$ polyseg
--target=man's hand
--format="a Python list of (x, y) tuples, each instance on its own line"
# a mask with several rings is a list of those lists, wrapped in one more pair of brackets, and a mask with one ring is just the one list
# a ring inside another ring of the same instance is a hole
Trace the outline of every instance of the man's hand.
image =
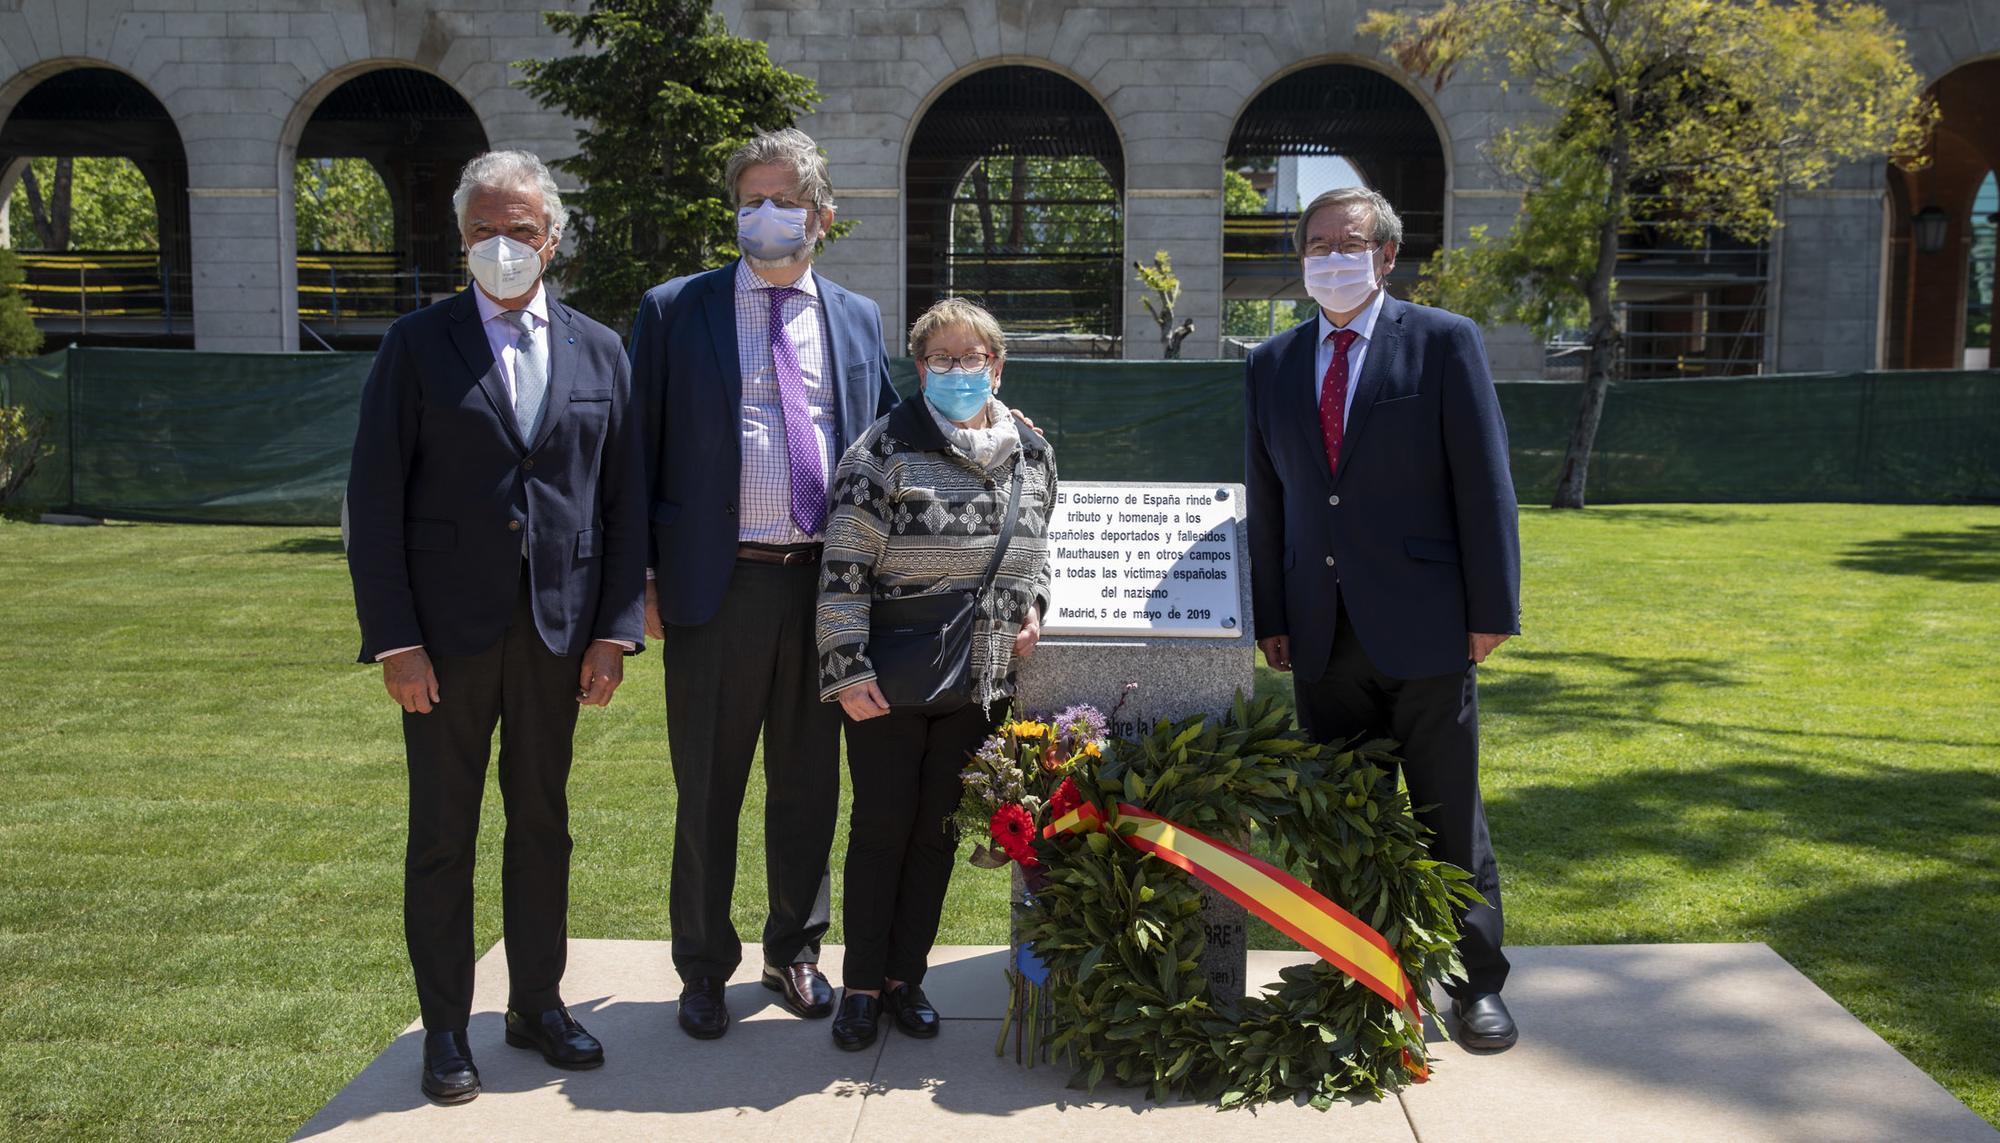
[(852, 719), (858, 722), (888, 714), (890, 709), (875, 680), (867, 679), (841, 690), (836, 696), (845, 713)]
[(1031, 607), (1016, 637), (1014, 644), (1014, 657), (1018, 660), (1025, 660), (1031, 656), (1041, 637), (1040, 607)]
[(384, 685), (389, 694), (407, 713), (429, 714), (440, 699), (440, 691), (432, 663), (424, 649), (419, 647), (390, 656), (382, 661)]
[(1040, 431), (1034, 422), (1018, 409), (1010, 406), (1009, 411), (1015, 419), (1019, 421), (1028, 429), (1039, 434)]
[(644, 610), (645, 632), (649, 638), (657, 640), (664, 639), (664, 630), (660, 615), (658, 595), (656, 580), (648, 578), (645, 585)]
[(1468, 658), (1475, 664), (1481, 663), (1499, 646), (1512, 637), (1509, 633), (1468, 633)]
[(591, 643), (584, 654), (580, 671), (577, 701), (582, 705), (607, 706), (614, 692), (622, 682), (624, 649), (615, 643), (598, 640)]
[(1289, 635), (1279, 635), (1258, 640), (1258, 646), (1262, 652), (1267, 663), (1272, 669), (1282, 672), (1289, 672), (1292, 668)]

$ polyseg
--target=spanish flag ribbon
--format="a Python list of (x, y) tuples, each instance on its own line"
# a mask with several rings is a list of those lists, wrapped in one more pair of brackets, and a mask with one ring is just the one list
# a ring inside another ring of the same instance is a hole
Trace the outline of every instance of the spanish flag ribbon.
[[(1414, 988), (1394, 951), (1380, 933), (1288, 873), (1256, 857), (1128, 803), (1118, 803), (1114, 834), (1136, 849), (1174, 865), (1248, 909), (1404, 1012), (1416, 1028), (1422, 1028), (1423, 1014)], [(1042, 837), (1107, 830), (1106, 819), (1094, 804), (1086, 802), (1046, 826)], [(1425, 1064), (1406, 1053), (1405, 1061), (1419, 1082), (1428, 1077)]]

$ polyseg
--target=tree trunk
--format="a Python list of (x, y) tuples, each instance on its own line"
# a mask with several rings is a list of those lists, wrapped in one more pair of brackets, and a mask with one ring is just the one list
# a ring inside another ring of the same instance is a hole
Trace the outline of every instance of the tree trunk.
[(1588, 334), (1589, 356), (1582, 397), (1551, 507), (1557, 509), (1583, 509), (1586, 504), (1587, 473), (1622, 338), (1611, 299), (1625, 199), (1623, 180), (1626, 165), (1622, 147), (1613, 155), (1610, 192), (1606, 215), (1600, 225), (1598, 259), (1588, 290), (1591, 321)]
[(1011, 185), (1011, 205), (1009, 235), (1009, 252), (1022, 253), (1027, 245), (1025, 230), (1028, 169), (1028, 160), (1024, 154), (1016, 154), (1013, 158)]
[(54, 181), (46, 200), (32, 166), (23, 172), (22, 180), (30, 208), (31, 221), (43, 249), (54, 252), (68, 250), (71, 214), (73, 159), (61, 156), (55, 160)]
[(972, 171), (977, 210), (981, 226), (982, 249), (988, 257), (996, 253), (996, 239), (992, 207), (991, 183), (985, 167), (985, 161), (981, 160), (975, 163)]

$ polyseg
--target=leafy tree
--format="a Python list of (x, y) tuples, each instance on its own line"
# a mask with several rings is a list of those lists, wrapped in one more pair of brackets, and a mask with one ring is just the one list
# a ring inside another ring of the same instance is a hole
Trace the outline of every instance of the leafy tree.
[(1159, 250), (1151, 265), (1134, 261), (1137, 279), (1153, 294), (1142, 299), (1147, 311), (1160, 328), (1164, 359), (1178, 359), (1182, 342), (1193, 333), (1194, 324), (1191, 318), (1184, 319), (1176, 326), (1174, 309), (1180, 294), (1180, 281), (1172, 270), (1170, 256), (1166, 250)]
[(39, 352), (43, 342), (43, 335), (34, 325), (28, 311), (26, 300), (19, 288), (25, 278), (18, 258), (12, 250), (0, 249), (0, 359), (30, 355)]
[(595, 0), (587, 10), (546, 12), (548, 25), (585, 52), (557, 59), (522, 61), (526, 88), (542, 105), (582, 120), (579, 153), (554, 163), (585, 185), (567, 199), (576, 251), (556, 267), (568, 288), (568, 299), (586, 312), (623, 325), (642, 291), (665, 279), (718, 265), (734, 256), (734, 190), (722, 184), (728, 154), (756, 133), (788, 126), (819, 101), (814, 84), (773, 64), (762, 42), (732, 36), (705, 0)]
[[(1240, 299), (1224, 301), (1223, 334), (1232, 336), (1263, 336), (1272, 330), (1289, 328), (1300, 320), (1299, 303), (1295, 300), (1271, 300)], [(1225, 168), (1222, 177), (1225, 215), (1259, 214), (1267, 211), (1266, 199), (1243, 173)]]
[(1586, 325), (1589, 355), (1584, 391), (1553, 506), (1582, 508), (1589, 458), (1623, 340), (1613, 302), (1620, 234), (1640, 222), (1675, 242), (1699, 245), (1714, 232), (1752, 242), (1766, 240), (1777, 226), (1780, 195), (1828, 182), (1840, 165), (1887, 157), (1913, 163), (1936, 116), (1897, 30), (1878, 7), (1838, 0), (1822, 5), (1806, 0), (1448, 0), (1432, 13), (1371, 12), (1362, 31), (1384, 39), (1402, 68), (1441, 85), (1465, 63), (1526, 82), (1551, 113), (1536, 123), (1499, 133), (1488, 148), (1494, 165), (1524, 191), (1520, 218), (1504, 238), (1480, 231), (1426, 267), (1420, 296), (1483, 321), (1522, 321), (1547, 334), (1567, 325)]
[(71, 250), (145, 250), (158, 248), (158, 216), (152, 190), (138, 167), (128, 159), (116, 157), (43, 157), (33, 158), (16, 185), (9, 203), (9, 235), (14, 248), (57, 252)]
[(395, 235), (393, 208), (386, 185), (370, 161), (359, 157), (327, 159), (301, 158), (296, 163), (294, 176), (297, 249), (310, 251), (385, 252), (394, 249)]

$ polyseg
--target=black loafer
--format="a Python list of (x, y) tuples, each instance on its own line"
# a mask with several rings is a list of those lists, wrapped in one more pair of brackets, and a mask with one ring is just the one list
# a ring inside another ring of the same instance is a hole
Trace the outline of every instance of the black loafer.
[(687, 981), (679, 999), (678, 1021), (683, 1030), (694, 1038), (708, 1040), (720, 1038), (728, 1030), (730, 1019), (724, 1000), (725, 981), (718, 977), (697, 977)]
[(847, 1051), (857, 1051), (867, 1048), (877, 1040), (881, 1005), (879, 997), (847, 992), (843, 997), (838, 1014), (832, 1021), (831, 1033), (836, 1046)]
[(576, 1021), (564, 1005), (531, 1016), (509, 1009), (506, 1013), (505, 1042), (514, 1047), (538, 1050), (547, 1062), (557, 1067), (575, 1070), (596, 1068), (604, 1063), (602, 1044)]
[(937, 1036), (941, 1018), (918, 985), (907, 984), (893, 990), (885, 991), (882, 998), (883, 1005), (893, 1017), (896, 1024), (904, 1033), (919, 1038), (931, 1038)]
[(472, 1061), (465, 1031), (432, 1031), (426, 1033), (421, 1086), (425, 1095), (442, 1104), (460, 1104), (474, 1099), (480, 1093), (480, 1078)]
[(1518, 1032), (1514, 1021), (1498, 993), (1482, 993), (1470, 997), (1453, 999), (1452, 1010), (1460, 1025), (1459, 1042), (1467, 1048), (1482, 1051), (1500, 1051), (1511, 1047), (1517, 1042)]
[(764, 987), (781, 993), (785, 1006), (799, 1016), (810, 1019), (824, 1018), (833, 1012), (834, 996), (831, 985), (815, 963), (796, 963), (783, 966), (765, 965), (761, 979)]

